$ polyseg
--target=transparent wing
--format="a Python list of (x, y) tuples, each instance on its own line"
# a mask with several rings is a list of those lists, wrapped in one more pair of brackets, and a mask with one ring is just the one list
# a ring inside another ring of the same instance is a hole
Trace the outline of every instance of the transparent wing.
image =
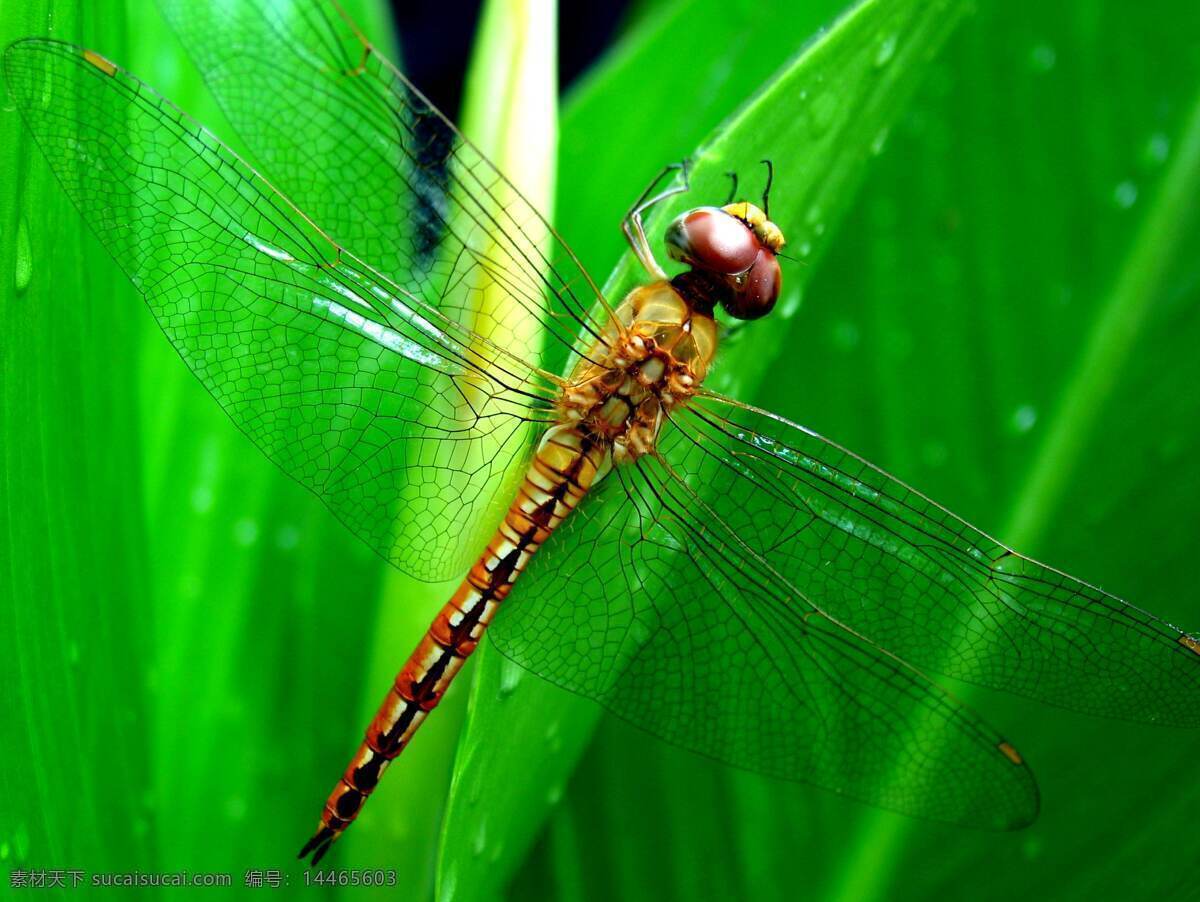
[(1014, 749), (970, 711), (904, 663), (818, 611), (796, 587), (732, 531), (694, 487), (694, 476), (670, 453), (671, 463), (649, 457), (613, 472), (550, 539), (498, 615), (490, 634), (502, 654), (567, 689), (597, 699), (615, 714), (668, 741), (712, 758), (782, 779), (812, 783), (864, 801), (917, 816), (999, 829), (1021, 826), (1035, 818), (1038, 801), (1034, 779)]
[[(231, 122), (256, 157), (265, 175), (339, 243), (350, 248), (394, 281), (420, 294), (433, 305), (536, 362), (544, 341), (550, 341), (550, 363), (559, 364), (581, 334), (588, 338), (579, 348), (586, 351), (600, 330), (587, 311), (603, 308), (603, 299), (590, 278), (540, 214), (368, 40), (337, 3), (326, 0), (294, 0), (280, 4), (243, 3), (203, 5), (177, 0), (159, 2)], [(545, 329), (514, 330), (512, 317), (491, 318), (480, 292), (499, 286)], [(457, 282), (433, 284), (425, 271), (436, 247), (439, 257), (456, 260)]]
[(826, 439), (774, 415), (716, 396), (706, 396), (674, 415), (662, 452), (748, 546), (804, 591), (822, 609), (915, 666), (1088, 713), (1182, 725), (1200, 724), (1200, 642), (1179, 629), (1097, 588), (1016, 553), (872, 465)]
[[(468, 330), (430, 305), (425, 293), (444, 293), (463, 276), (445, 257), (430, 257), (417, 290), (387, 280), (340, 247), (217, 139), (135, 78), (88, 50), (35, 38), (9, 46), (3, 62), (11, 94), (60, 181), (100, 239), (135, 284), (180, 355), (235, 422), (283, 469), (322, 498), (347, 526), (390, 561), (422, 578), (441, 578), (464, 568), (475, 551), (470, 531), (491, 532), (514, 491), (501, 474), (521, 474), (509, 461), (527, 455), (537, 428), (549, 420), (556, 381), (511, 351)], [(446, 534), (467, 536), (469, 541), (446, 543)]]

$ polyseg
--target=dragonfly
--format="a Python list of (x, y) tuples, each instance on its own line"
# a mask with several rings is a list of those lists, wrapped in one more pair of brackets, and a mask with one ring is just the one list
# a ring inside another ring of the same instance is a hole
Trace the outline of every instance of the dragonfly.
[[(686, 174), (666, 172), (631, 209), (622, 226), (646, 279), (622, 299), (608, 299), (544, 216), (374, 45), (335, 2), (298, 0), (289, 15), (247, 4), (207, 11), (162, 4), (263, 173), (145, 84), (98, 52), (49, 39), (25, 38), (4, 52), (4, 76), (19, 111), (69, 197), (137, 288), (178, 354), (234, 422), (275, 464), (318, 496), (351, 531), (391, 564), (426, 581), (466, 575), (401, 668), (298, 856), (317, 864), (350, 824), (485, 636), (515, 663), (677, 746), (772, 778), (804, 782), (904, 814), (990, 829), (1017, 829), (1036, 818), (1039, 794), (1029, 766), (1013, 744), (926, 674), (930, 672), (1094, 714), (1173, 725), (1200, 724), (1200, 639), (1129, 603), (1018, 553), (841, 446), (785, 418), (704, 388), (705, 375), (719, 361), (720, 321), (765, 317), (781, 292), (783, 230), (769, 219), (769, 199), (697, 206), (673, 220), (662, 235), (676, 275), (665, 271), (646, 230), (649, 209), (686, 188)], [(239, 41), (224, 41), (219, 16), (237, 22)], [(333, 184), (316, 184), (316, 166), (339, 173)]]

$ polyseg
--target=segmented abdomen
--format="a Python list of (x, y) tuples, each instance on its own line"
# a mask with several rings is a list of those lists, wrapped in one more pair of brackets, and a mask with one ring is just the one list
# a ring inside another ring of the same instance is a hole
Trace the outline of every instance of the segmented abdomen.
[(298, 855), (302, 858), (312, 853), (314, 866), (332, 843), (351, 824), (389, 764), (406, 746), (426, 716), (437, 705), (468, 656), (474, 651), (497, 610), (531, 557), (610, 465), (610, 449), (573, 425), (559, 425), (548, 430), (530, 464), (518, 493), (492, 540), (447, 604), (442, 608), (397, 677), (366, 732), (364, 741), (326, 802), (318, 829)]

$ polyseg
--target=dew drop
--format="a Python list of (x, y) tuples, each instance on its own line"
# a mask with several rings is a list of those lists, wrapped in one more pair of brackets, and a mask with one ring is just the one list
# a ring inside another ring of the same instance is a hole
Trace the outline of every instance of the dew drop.
[(67, 650), (67, 660), (72, 665), (77, 665), (80, 658), (80, 651), (78, 643), (74, 640), (71, 640), (68, 645)]
[(439, 900), (453, 900), (456, 896), (458, 869), (452, 862), (444, 873), (440, 883), (440, 887)]
[(881, 154), (885, 148), (889, 134), (889, 128), (885, 127), (878, 132), (872, 141), (869, 147), (872, 155), (877, 156)]
[(469, 789), (467, 793), (467, 800), (469, 805), (473, 807), (477, 805), (482, 800), (483, 788), (479, 781), (475, 780), (470, 782)]
[(808, 241), (804, 241), (798, 246), (797, 250), (800, 256), (806, 257), (810, 255), (812, 251), (812, 244)]
[(299, 544), (300, 534), (299, 530), (294, 525), (285, 525), (279, 529), (276, 535), (276, 546), (281, 550), (292, 550)]
[(1029, 55), (1029, 62), (1032, 69), (1037, 72), (1048, 72), (1056, 66), (1057, 56), (1054, 47), (1047, 43), (1039, 43), (1032, 48)]
[(1122, 209), (1129, 209), (1136, 202), (1138, 195), (1138, 189), (1135, 183), (1129, 180), (1126, 180), (1119, 183), (1115, 188), (1113, 194), (1113, 198), (1118, 207)]
[(477, 856), (481, 856), (487, 848), (487, 829), (485, 821), (481, 821), (473, 840), (472, 847), (473, 853)]
[(7, 841), (0, 842), (0, 860), (6, 860), (10, 857), (11, 851), (10, 847)]
[(22, 293), (27, 289), (32, 279), (33, 267), (33, 258), (26, 219), (23, 215), (18, 222), (16, 238), (16, 253), (14, 269), (14, 284), (17, 292)]
[(816, 97), (811, 105), (809, 119), (813, 133), (819, 135), (827, 131), (834, 119), (837, 107), (837, 100), (832, 91), (825, 90)]
[(259, 526), (253, 519), (247, 518), (242, 518), (235, 523), (234, 528), (234, 537), (236, 542), (240, 545), (245, 547), (253, 544), (258, 539), (259, 533)]
[(1015, 431), (1023, 434), (1029, 432), (1037, 422), (1037, 410), (1031, 405), (1025, 404), (1018, 407), (1014, 412), (1011, 419), (1011, 424)]
[(890, 34), (881, 41), (876, 51), (873, 61), (875, 67), (880, 68), (884, 67), (894, 56), (897, 44), (897, 36), (894, 34)]
[(545, 734), (547, 749), (550, 753), (557, 753), (562, 748), (562, 742), (559, 730), (559, 725), (557, 721), (551, 721), (548, 725)]
[(206, 513), (211, 509), (213, 501), (213, 493), (211, 487), (206, 485), (198, 485), (193, 488), (190, 499), (193, 510), (197, 513)]
[(498, 689), (498, 694), (501, 699), (509, 698), (516, 690), (521, 682), (522, 670), (518, 665), (508, 660), (501, 661), (500, 679)]
[(857, 348), (860, 342), (861, 335), (857, 324), (852, 321), (843, 319), (834, 323), (831, 330), (831, 341), (834, 348), (839, 351), (850, 352)]
[(784, 296), (777, 309), (776, 316), (782, 320), (789, 319), (795, 315), (800, 308), (802, 300), (802, 292), (798, 290), (786, 291)]
[(1166, 134), (1157, 131), (1148, 138), (1143, 150), (1143, 159), (1148, 165), (1155, 166), (1160, 165), (1167, 160), (1170, 150), (1170, 140)]
[(556, 805), (561, 801), (563, 794), (563, 787), (559, 784), (554, 784), (549, 789), (546, 796), (547, 803), (552, 806)]

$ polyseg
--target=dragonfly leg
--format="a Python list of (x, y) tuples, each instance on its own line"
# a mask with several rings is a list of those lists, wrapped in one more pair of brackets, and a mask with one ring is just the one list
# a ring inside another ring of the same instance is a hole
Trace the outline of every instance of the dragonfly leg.
[[(667, 279), (666, 274), (655, 258), (645, 233), (643, 221), (644, 214), (655, 205), (672, 196), (689, 190), (689, 162), (685, 160), (680, 162), (667, 165), (650, 184), (627, 213), (622, 223), (622, 229), (636, 256), (650, 275), (657, 279)], [(677, 172), (682, 174), (682, 184), (676, 184), (667, 189), (659, 190), (663, 180)]]

